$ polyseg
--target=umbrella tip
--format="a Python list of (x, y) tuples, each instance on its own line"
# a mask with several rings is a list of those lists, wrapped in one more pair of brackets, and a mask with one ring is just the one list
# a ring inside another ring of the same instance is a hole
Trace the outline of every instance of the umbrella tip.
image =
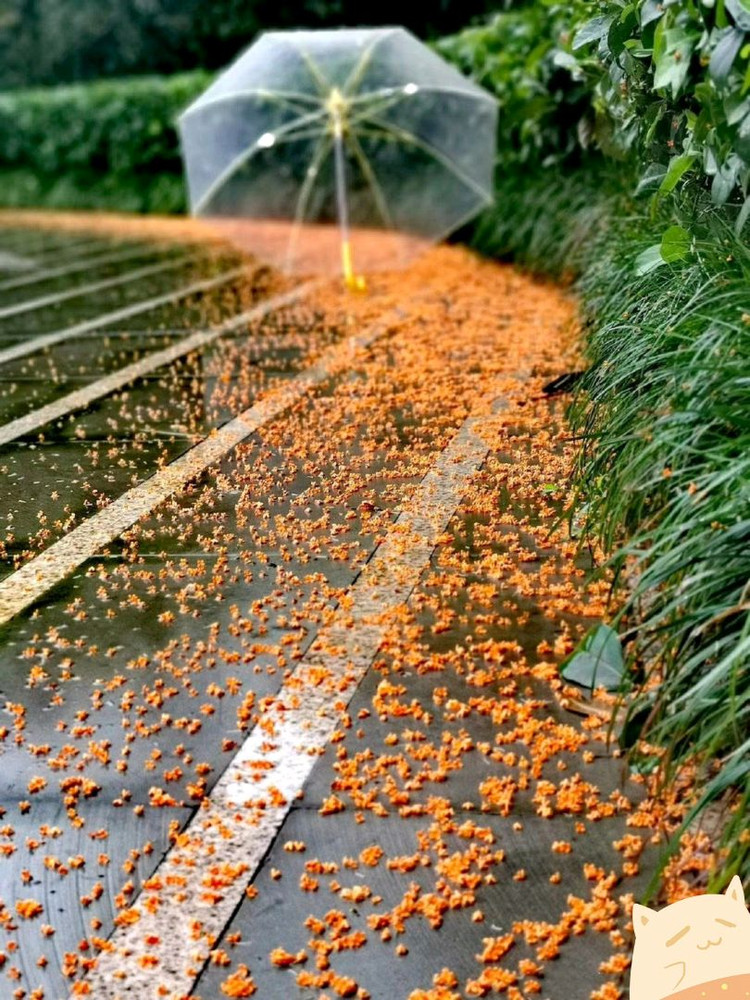
[(348, 290), (356, 292), (365, 292), (367, 289), (366, 279), (361, 275), (349, 274), (345, 276), (345, 283)]

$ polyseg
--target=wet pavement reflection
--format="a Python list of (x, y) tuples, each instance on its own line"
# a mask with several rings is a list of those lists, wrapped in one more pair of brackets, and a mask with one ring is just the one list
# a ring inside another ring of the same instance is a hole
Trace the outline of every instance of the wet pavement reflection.
[[(640, 783), (626, 786), (599, 727), (574, 723), (552, 694), (561, 691), (554, 661), (601, 612), (604, 587), (584, 585), (585, 559), (551, 526), (565, 510), (563, 483), (570, 452), (558, 412), (526, 391), (558, 360), (575, 308), (559, 291), (451, 247), (438, 250), (403, 279), (381, 278), (367, 297), (348, 299), (332, 286), (280, 307), (162, 365), (148, 359), (290, 288), (294, 283), (226, 247), (186, 239), (7, 228), (0, 230), (0, 310), (119, 276), (184, 253), (190, 259), (171, 270), (0, 319), (0, 349), (29, 344), (29, 352), (0, 360), (0, 425), (6, 427), (84, 388), (90, 396), (0, 447), (0, 582), (12, 588), (17, 572), (77, 527), (161, 474), (239, 415), (295, 385), (290, 401), (219, 459), (196, 469), (125, 533), (65, 570), (68, 575), (0, 628), (0, 858), (0, 995), (47, 1000), (86, 995), (86, 971), (139, 906), (159, 906), (152, 878), (166, 854), (196, 817), (249, 733), (269, 731), (270, 709), (338, 608), (347, 611), (351, 587), (385, 538), (408, 547), (393, 524), (461, 427), (501, 384), (507, 408), (479, 430), (491, 457), (472, 479), (407, 603), (394, 605), (382, 647), (329, 745), (309, 751), (320, 758), (259, 871), (246, 875), (247, 892), (204, 968), (196, 968), (195, 997), (252, 996), (246, 965), (263, 1000), (335, 996), (453, 999), (455, 982), (483, 997), (500, 982), (499, 957), (480, 959), (487, 937), (509, 932), (509, 906), (520, 921), (557, 921), (571, 892), (592, 905), (581, 925), (588, 950), (570, 946), (557, 972), (534, 972), (533, 934), (513, 952), (531, 994), (577, 995), (576, 974), (593, 985), (625, 922), (624, 910), (595, 896), (612, 870), (628, 892), (640, 885), (612, 844), (643, 795)], [(562, 805), (544, 819), (539, 804), (554, 799), (567, 780), (587, 782), (585, 807)], [(159, 996), (152, 958), (140, 952), (132, 959), (147, 979), (140, 996)], [(241, 267), (245, 272), (198, 294), (178, 294), (181, 288)], [(37, 349), (33, 338), (91, 321), (92, 327)], [(312, 389), (301, 378), (322, 355), (333, 360)], [(138, 373), (111, 392), (105, 380), (131, 364)], [(140, 302), (144, 309), (111, 323), (105, 314)], [(504, 795), (520, 781), (513, 817)], [(376, 330), (361, 349), (352, 338)], [(272, 960), (277, 947), (293, 959)]]

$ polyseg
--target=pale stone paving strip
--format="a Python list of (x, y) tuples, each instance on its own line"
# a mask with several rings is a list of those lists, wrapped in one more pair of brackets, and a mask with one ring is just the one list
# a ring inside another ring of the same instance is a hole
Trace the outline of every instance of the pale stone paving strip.
[(171, 248), (165, 245), (160, 246), (155, 244), (151, 246), (142, 245), (118, 251), (109, 251), (101, 255), (89, 257), (83, 260), (75, 260), (71, 263), (52, 268), (36, 269), (32, 273), (0, 282), (0, 292), (4, 292), (49, 280), (64, 277), (94, 268), (118, 264), (140, 257), (156, 256), (164, 253)]
[(51, 294), (35, 299), (27, 300), (0, 309), (0, 320), (30, 313), (52, 305), (56, 305), (70, 300), (134, 282), (184, 266), (195, 255), (189, 252), (177, 258), (131, 271), (118, 276), (71, 288), (65, 291)]
[[(146, 1000), (182, 1000), (189, 995), (214, 945), (244, 895), (245, 888), (262, 861), (320, 755), (326, 747), (356, 689), (372, 663), (385, 636), (387, 613), (409, 599), (436, 545), (490, 450), (480, 433), (488, 415), (505, 407), (504, 398), (468, 418), (434, 465), (346, 595), (330, 624), (323, 629), (230, 765), (132, 907), (137, 920), (117, 926), (86, 982), (95, 1000), (123, 1000), (137, 996)], [(206, 900), (207, 886), (224, 865), (230, 874), (220, 899)], [(150, 895), (158, 897), (159, 907), (140, 906)], [(196, 940), (195, 922), (200, 921), (200, 934)], [(159, 961), (153, 968), (151, 955)]]
[(209, 330), (197, 331), (164, 349), (152, 353), (91, 383), (4, 425), (0, 425), (0, 447), (31, 433), (60, 418), (81, 409), (129, 384), (138, 378), (151, 373), (194, 351), (204, 348), (226, 334), (230, 333), (278, 308), (287, 305), (301, 297), (313, 287), (313, 283), (308, 283), (289, 292), (273, 298), (249, 310), (232, 317), (220, 325)]
[(0, 271), (26, 272), (36, 269), (36, 262), (31, 258), (26, 256), (22, 256), (10, 251), (0, 249)]
[[(177, 459), (88, 519), (0, 583), (0, 627), (18, 615), (161, 503), (222, 458), (242, 441), (303, 397), (310, 390), (321, 384), (352, 358), (358, 350), (368, 347), (392, 327), (385, 322), (326, 350), (317, 362), (241, 413)], [(243, 322), (296, 300), (318, 282), (313, 282), (262, 304), (244, 315)]]
[(0, 351), (0, 365), (95, 330), (124, 321), (165, 305), (169, 305), (192, 295), (212, 290), (237, 279), (251, 271), (253, 267), (246, 265), (225, 272), (215, 277), (198, 281), (158, 296), (153, 297), (76, 324), (70, 327), (32, 338), (11, 346)]

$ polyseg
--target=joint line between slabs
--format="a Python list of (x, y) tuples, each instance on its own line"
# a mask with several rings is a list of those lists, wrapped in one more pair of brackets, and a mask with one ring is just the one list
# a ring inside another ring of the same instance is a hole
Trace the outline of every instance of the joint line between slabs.
[(30, 273), (0, 281), (0, 294), (13, 290), (75, 274), (79, 272), (122, 263), (132, 259), (154, 257), (168, 253), (174, 248), (168, 244), (160, 245), (156, 244), (152, 247), (131, 247), (118, 251), (110, 251), (100, 256), (94, 256), (80, 260), (73, 260), (67, 264), (52, 268), (44, 269), (35, 269)]
[[(139, 915), (134, 923), (116, 926), (87, 981), (98, 1000), (124, 1000), (160, 985), (172, 1000), (189, 995), (202, 973), (212, 948), (229, 923), (297, 797), (338, 724), (340, 711), (346, 708), (378, 652), (386, 632), (383, 614), (408, 601), (428, 563), (438, 539), (456, 512), (472, 478), (482, 467), (491, 449), (478, 432), (483, 417), (476, 414), (467, 418), (425, 477), (347, 593), (346, 607), (339, 606), (331, 623), (319, 632), (293, 674), (280, 690), (267, 714), (257, 723), (206, 799), (152, 875), (159, 898), (159, 908), (138, 910), (139, 901), (148, 897), (143, 889), (130, 908)], [(218, 900), (206, 900), (203, 881), (211, 868), (237, 864), (239, 859), (246, 867)], [(159, 958), (158, 967), (144, 971), (139, 962), (146, 952)], [(495, 397), (488, 414), (493, 415), (506, 407), (505, 399)], [(190, 922), (201, 919), (201, 939), (191, 938)]]

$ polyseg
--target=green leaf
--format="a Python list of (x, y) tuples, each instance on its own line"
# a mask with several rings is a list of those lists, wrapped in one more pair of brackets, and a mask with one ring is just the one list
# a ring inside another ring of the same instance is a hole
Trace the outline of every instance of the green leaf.
[(735, 150), (744, 161), (746, 163), (750, 162), (750, 114), (749, 112), (741, 122), (735, 136), (733, 145)]
[(610, 25), (614, 19), (610, 16), (597, 16), (583, 24), (575, 34), (571, 47), (575, 51), (594, 41), (598, 41), (607, 35)]
[(640, 194), (644, 191), (652, 189), (663, 182), (667, 169), (664, 164), (658, 163), (650, 163), (642, 175), (635, 190), (636, 195)]
[(645, 0), (640, 9), (640, 18), (641, 26), (644, 27), (650, 23), (660, 18), (663, 12), (663, 5), (662, 0)]
[(670, 263), (686, 259), (690, 251), (691, 238), (689, 233), (683, 228), (679, 226), (671, 226), (665, 232), (662, 237), (660, 248), (660, 253), (665, 262)]
[(678, 96), (686, 81), (697, 36), (681, 27), (674, 27), (657, 33), (659, 37), (658, 54), (655, 46), (654, 57), (655, 68), (654, 83), (655, 89), (671, 88), (673, 99)]
[(728, 125), (735, 125), (742, 121), (746, 116), (750, 114), (750, 98), (741, 99), (738, 94), (735, 93), (728, 95), (724, 102), (724, 106)]
[(735, 225), (735, 231), (738, 237), (741, 236), (744, 227), (750, 214), (750, 195), (745, 200), (736, 220)]
[(625, 674), (625, 665), (619, 635), (609, 626), (602, 624), (591, 630), (579, 646), (561, 666), (561, 674), (565, 680), (591, 689), (602, 686), (609, 690), (616, 690), (620, 688)]
[(740, 163), (739, 157), (734, 154), (730, 155), (725, 163), (720, 165), (713, 179), (711, 190), (711, 198), (715, 205), (724, 205), (729, 198), (737, 182), (737, 176)]
[(744, 32), (734, 27), (729, 27), (719, 32), (719, 39), (710, 58), (709, 67), (709, 75), (717, 85), (723, 86), (726, 82), (737, 55), (745, 37)]
[(666, 194), (671, 192), (685, 173), (691, 168), (696, 159), (696, 154), (684, 154), (672, 158), (666, 173), (659, 187), (659, 194)]
[(607, 40), (611, 54), (616, 58), (623, 52), (626, 43), (631, 37), (638, 26), (633, 9), (627, 9), (620, 17), (613, 20), (607, 35)]
[(729, 12), (738, 28), (746, 31), (750, 29), (750, 8), (740, 0), (725, 0), (724, 5), (727, 12)]
[(559, 50), (555, 52), (553, 59), (553, 65), (573, 70), (580, 70), (580, 66), (576, 58), (569, 53), (563, 50)]
[(635, 261), (635, 271), (638, 276), (642, 276), (649, 273), (659, 267), (663, 265), (665, 261), (661, 254), (661, 244), (655, 244), (648, 248), (638, 255)]

